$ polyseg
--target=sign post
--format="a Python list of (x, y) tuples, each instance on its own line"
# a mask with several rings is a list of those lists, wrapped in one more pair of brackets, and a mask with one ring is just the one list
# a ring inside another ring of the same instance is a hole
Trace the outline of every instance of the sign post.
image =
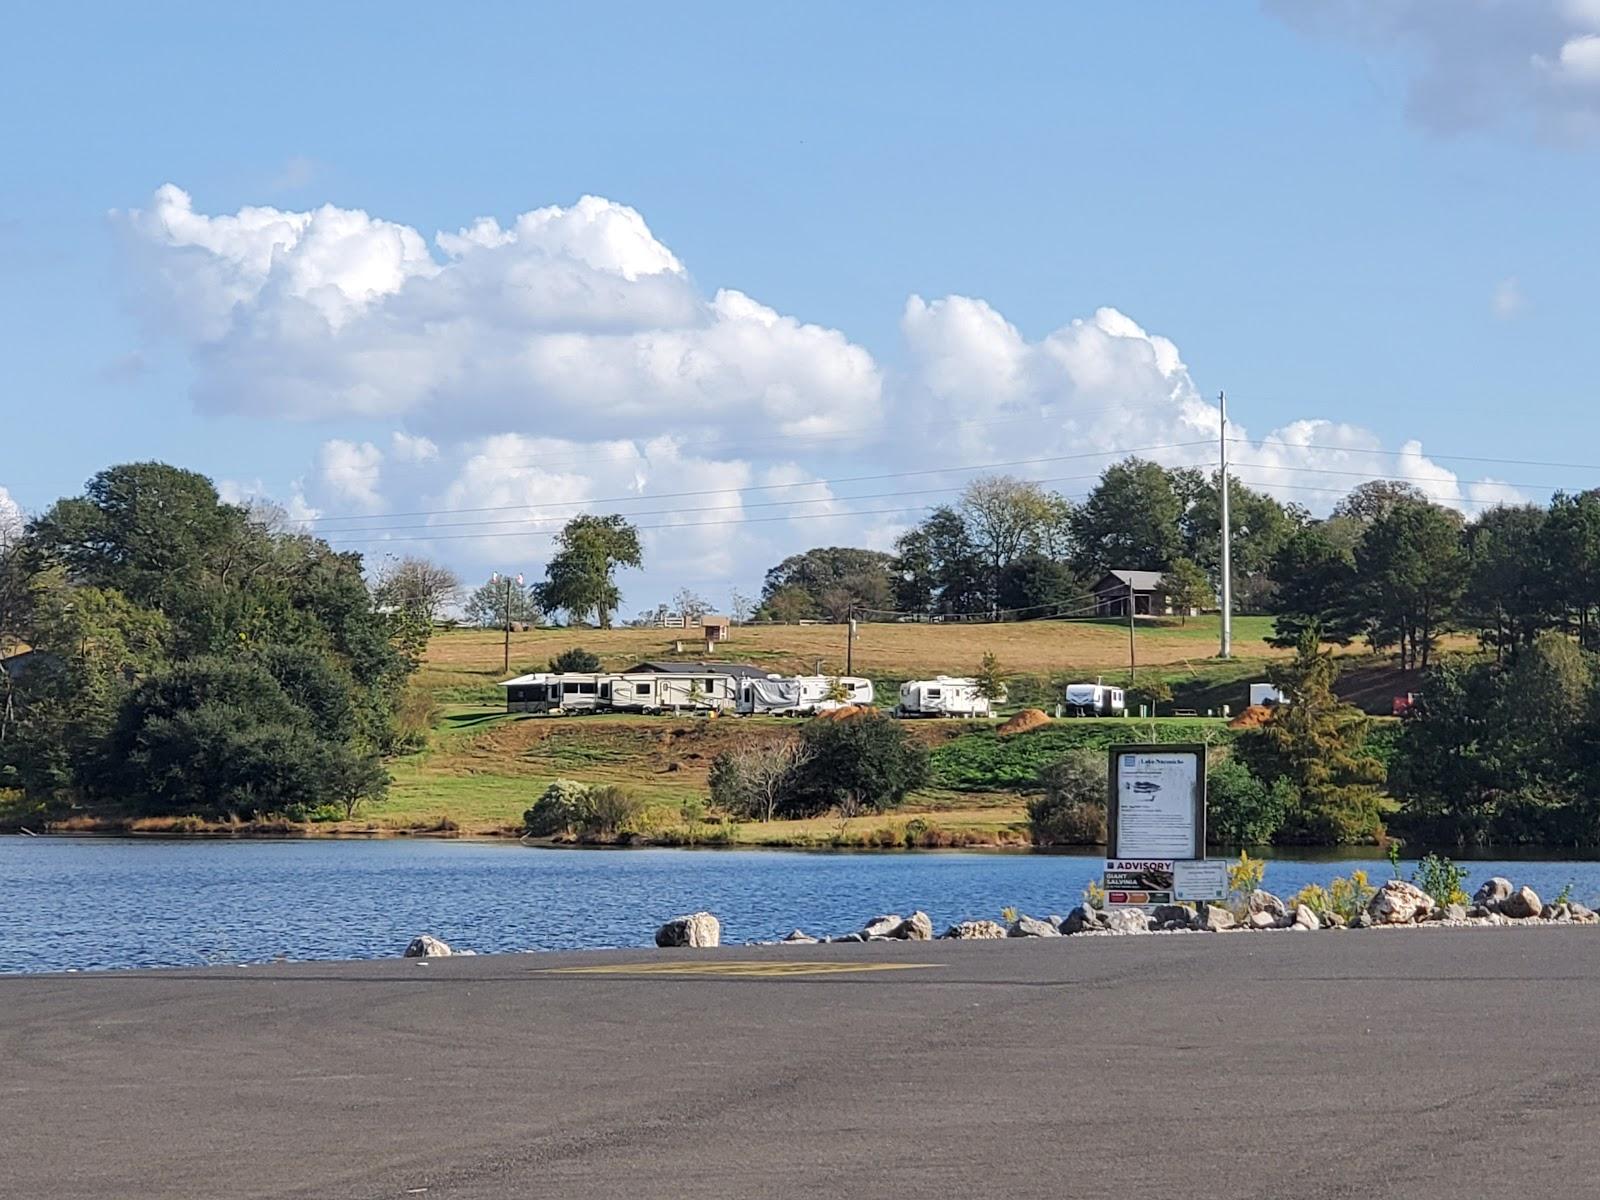
[(1199, 744), (1128, 744), (1109, 747), (1108, 852), (1103, 883), (1107, 905), (1147, 907), (1185, 900), (1213, 899), (1215, 869), (1204, 862), (1206, 843), (1206, 747)]

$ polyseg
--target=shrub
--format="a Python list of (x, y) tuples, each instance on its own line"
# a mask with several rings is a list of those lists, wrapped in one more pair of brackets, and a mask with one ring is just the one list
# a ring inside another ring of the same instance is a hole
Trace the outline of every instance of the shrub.
[(1328, 889), (1329, 903), (1332, 911), (1349, 921), (1365, 910), (1377, 890), (1370, 882), (1366, 871), (1354, 870), (1349, 878), (1337, 877), (1332, 880)]
[(569, 780), (557, 780), (551, 783), (531, 808), (524, 813), (524, 825), (529, 836), (550, 837), (573, 832), (580, 824), (581, 806), (589, 789), (585, 785)]
[(709, 782), (712, 802), (725, 813), (742, 819), (770, 821), (784, 808), (786, 796), (796, 785), (800, 769), (806, 761), (805, 747), (799, 740), (789, 740), (774, 744), (746, 743), (716, 756), (710, 769)]
[(1280, 777), (1269, 784), (1254, 774), (1244, 762), (1230, 756), (1209, 769), (1207, 780), (1207, 839), (1214, 844), (1233, 846), (1261, 845), (1269, 843), (1282, 827), (1298, 801), (1297, 790), (1288, 778)]
[(1263, 884), (1267, 864), (1264, 860), (1254, 859), (1246, 852), (1241, 852), (1239, 860), (1228, 867), (1228, 882), (1229, 892), (1226, 904), (1230, 911), (1242, 921), (1249, 913), (1249, 896)]
[(643, 806), (639, 799), (620, 787), (608, 785), (586, 789), (580, 804), (579, 831), (582, 835), (592, 837), (613, 837), (629, 829), (641, 814)]
[(804, 761), (795, 770), (792, 786), (784, 788), (777, 815), (792, 817), (813, 816), (834, 808), (847, 818), (865, 811), (884, 811), (898, 806), (908, 793), (926, 784), (929, 774), (928, 754), (913, 743), (903, 724), (869, 710), (842, 720), (814, 720), (805, 726), (800, 737)]
[(1449, 859), (1431, 853), (1420, 861), (1410, 881), (1428, 894), (1442, 907), (1449, 904), (1466, 904), (1469, 898), (1462, 885), (1467, 877), (1466, 870)]
[(1033, 839), (1036, 844), (1103, 844), (1106, 839), (1107, 774), (1104, 759), (1089, 753), (1077, 753), (1059, 761), (1041, 770), (1038, 781), (1044, 794), (1029, 800), (1028, 811)]
[(585, 674), (598, 672), (601, 668), (601, 660), (596, 654), (581, 647), (574, 647), (560, 653), (551, 659), (549, 665), (550, 672), (558, 674), (569, 673)]

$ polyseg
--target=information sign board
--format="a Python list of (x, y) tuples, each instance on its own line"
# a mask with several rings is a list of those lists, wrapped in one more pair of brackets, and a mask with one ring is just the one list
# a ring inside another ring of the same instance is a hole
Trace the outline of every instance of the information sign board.
[(1205, 858), (1205, 747), (1201, 745), (1118, 745), (1109, 749), (1110, 783), (1107, 820), (1109, 858), (1169, 860)]
[(1173, 880), (1173, 898), (1180, 902), (1215, 901), (1225, 899), (1229, 893), (1228, 880), (1228, 862), (1224, 860), (1179, 860), (1174, 863)]

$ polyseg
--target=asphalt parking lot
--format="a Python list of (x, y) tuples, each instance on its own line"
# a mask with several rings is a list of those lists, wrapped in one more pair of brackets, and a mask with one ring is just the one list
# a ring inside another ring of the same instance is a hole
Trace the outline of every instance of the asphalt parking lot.
[(501, 956), (0, 978), (0, 1195), (33, 1198), (402, 1197), (1170, 1197), (1578, 1197), (1594, 1194), (1600, 1159), (1591, 1106), (1600, 1091), (1600, 932), (1583, 927), (1298, 934), (1284, 933)]

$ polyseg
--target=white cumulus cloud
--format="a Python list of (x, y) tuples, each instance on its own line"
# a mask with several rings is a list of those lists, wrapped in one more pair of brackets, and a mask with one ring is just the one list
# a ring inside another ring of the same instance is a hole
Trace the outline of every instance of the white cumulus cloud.
[(160, 327), (190, 344), (199, 373), (195, 399), (206, 409), (295, 417), (401, 416), (430, 435), (530, 427), (557, 436), (606, 437), (623, 421), (636, 436), (656, 436), (688, 428), (808, 433), (871, 424), (880, 410), (881, 379), (871, 356), (839, 332), (799, 321), (731, 288), (705, 298), (635, 210), (597, 197), (525, 213), (505, 229), (489, 218), (435, 239), (438, 257), (416, 229), (330, 205), (305, 213), (250, 207), (228, 216), (198, 214), (186, 192), (167, 184), (146, 207), (122, 215), (143, 285), (161, 295)]
[(1317, 0), (1265, 0), (1266, 8), (1306, 32), (1340, 38), (1364, 49), (1376, 64), (1392, 64), (1405, 78), (1408, 113), (1425, 127), (1444, 134), (1485, 126), (1530, 126), (1544, 136), (1570, 141), (1600, 132), (1600, 5), (1594, 0)]

